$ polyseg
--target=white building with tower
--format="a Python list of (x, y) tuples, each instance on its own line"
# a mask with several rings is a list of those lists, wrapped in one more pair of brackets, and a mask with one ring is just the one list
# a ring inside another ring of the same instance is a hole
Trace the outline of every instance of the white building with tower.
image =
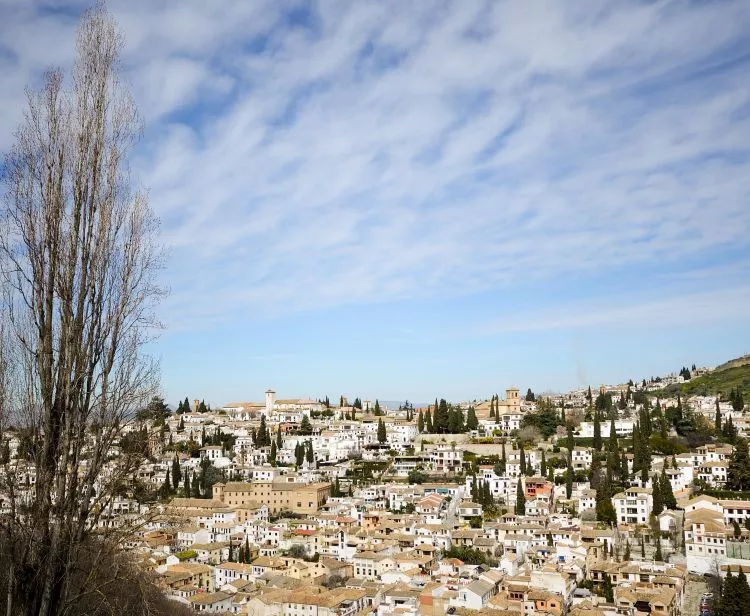
[(265, 393), (265, 413), (267, 417), (270, 417), (274, 409), (275, 403), (275, 396), (276, 392), (269, 388)]

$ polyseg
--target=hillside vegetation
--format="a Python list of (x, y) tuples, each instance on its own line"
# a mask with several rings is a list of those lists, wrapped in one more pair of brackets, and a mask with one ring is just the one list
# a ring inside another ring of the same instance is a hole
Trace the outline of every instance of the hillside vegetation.
[(750, 356), (729, 361), (704, 376), (694, 378), (683, 384), (670, 386), (664, 389), (665, 394), (673, 394), (679, 391), (684, 395), (714, 395), (719, 392), (727, 399), (731, 390), (740, 391), (746, 399), (750, 396)]

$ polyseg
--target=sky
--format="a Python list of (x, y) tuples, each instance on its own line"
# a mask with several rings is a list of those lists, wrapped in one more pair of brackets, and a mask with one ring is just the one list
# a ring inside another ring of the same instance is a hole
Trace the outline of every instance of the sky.
[[(131, 161), (133, 176), (148, 189), (169, 256), (161, 281), (171, 289), (158, 314), (166, 328), (148, 350), (161, 360), (163, 393), (171, 404), (186, 396), (217, 404), (260, 399), (269, 386), (281, 397), (351, 398), (424, 401), (482, 399), (513, 385), (541, 392), (617, 382), (678, 371), (683, 365), (714, 365), (750, 351), (750, 3), (745, 0), (623, 2), (614, 0), (356, 2), (264, 0), (111, 0), (108, 5), (127, 37), (122, 67), (144, 117), (144, 136)], [(0, 0), (0, 152), (8, 149), (23, 112), (25, 86), (37, 87), (46, 66), (72, 64), (76, 23), (86, 3), (75, 0)]]

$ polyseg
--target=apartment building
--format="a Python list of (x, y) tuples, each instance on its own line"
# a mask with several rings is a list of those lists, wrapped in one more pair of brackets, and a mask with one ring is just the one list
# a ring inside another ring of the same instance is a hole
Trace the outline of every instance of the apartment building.
[(647, 524), (653, 508), (653, 502), (652, 491), (650, 488), (632, 487), (613, 496), (612, 501), (617, 517), (618, 524)]

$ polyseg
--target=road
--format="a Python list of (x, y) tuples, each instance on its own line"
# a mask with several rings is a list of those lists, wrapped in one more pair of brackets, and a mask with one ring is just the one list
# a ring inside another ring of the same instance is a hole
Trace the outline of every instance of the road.
[(683, 601), (682, 616), (698, 616), (700, 600), (702, 594), (707, 591), (707, 586), (704, 579), (697, 576), (689, 575), (686, 584), (685, 593)]

